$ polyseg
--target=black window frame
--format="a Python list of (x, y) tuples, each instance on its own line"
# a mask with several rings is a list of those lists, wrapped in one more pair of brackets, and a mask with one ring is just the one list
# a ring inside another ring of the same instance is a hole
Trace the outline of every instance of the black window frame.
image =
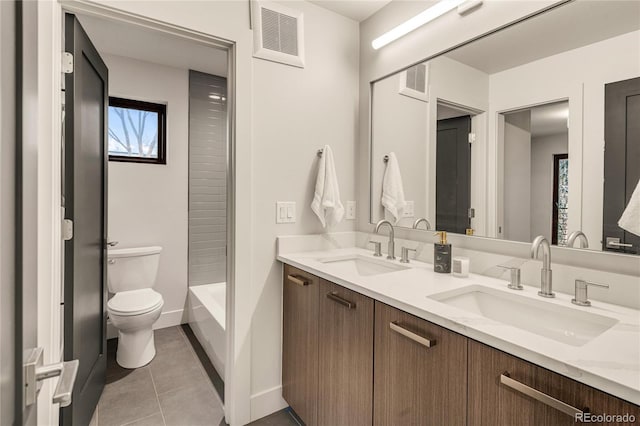
[(116, 107), (141, 110), (158, 113), (158, 135), (157, 158), (144, 157), (138, 156), (128, 156), (108, 154), (109, 161), (151, 164), (157, 164), (166, 165), (166, 105), (130, 99), (115, 97), (109, 97), (109, 107)]

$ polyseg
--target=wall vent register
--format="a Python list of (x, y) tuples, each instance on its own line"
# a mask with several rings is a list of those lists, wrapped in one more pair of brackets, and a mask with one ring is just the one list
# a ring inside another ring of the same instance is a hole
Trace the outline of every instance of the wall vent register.
[(303, 68), (304, 60), (303, 14), (299, 11), (274, 3), (263, 1), (252, 1), (251, 5), (252, 13), (254, 40), (254, 57)]
[(400, 73), (400, 77), (399, 94), (414, 98), (428, 103), (428, 81), (429, 69), (428, 64), (421, 63), (411, 67)]

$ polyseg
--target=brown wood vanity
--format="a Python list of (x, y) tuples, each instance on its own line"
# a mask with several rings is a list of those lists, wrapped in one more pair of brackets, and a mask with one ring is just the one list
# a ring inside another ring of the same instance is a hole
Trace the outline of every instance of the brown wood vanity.
[(631, 414), (640, 422), (640, 407), (508, 354), (294, 267), (285, 263), (283, 286), (283, 397), (307, 426), (410, 425), (536, 425), (572, 425), (577, 423), (572, 413), (581, 411), (595, 415)]

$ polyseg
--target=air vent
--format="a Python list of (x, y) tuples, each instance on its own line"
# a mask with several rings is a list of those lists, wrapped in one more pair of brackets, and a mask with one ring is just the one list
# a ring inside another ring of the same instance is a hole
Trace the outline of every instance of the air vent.
[(260, 1), (251, 1), (252, 9), (254, 40), (254, 57), (304, 68), (303, 18), (302, 12), (291, 9), (276, 3)]
[(400, 84), (399, 93), (428, 103), (428, 73), (429, 69), (427, 64), (423, 63), (413, 66), (401, 73), (400, 78)]

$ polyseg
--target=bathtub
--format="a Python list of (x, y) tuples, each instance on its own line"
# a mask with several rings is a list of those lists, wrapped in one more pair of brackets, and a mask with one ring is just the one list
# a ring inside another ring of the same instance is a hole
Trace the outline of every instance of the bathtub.
[(194, 333), (207, 354), (218, 374), (224, 378), (224, 372), (226, 353), (225, 317), (226, 299), (226, 282), (210, 284), (189, 287), (189, 323)]

